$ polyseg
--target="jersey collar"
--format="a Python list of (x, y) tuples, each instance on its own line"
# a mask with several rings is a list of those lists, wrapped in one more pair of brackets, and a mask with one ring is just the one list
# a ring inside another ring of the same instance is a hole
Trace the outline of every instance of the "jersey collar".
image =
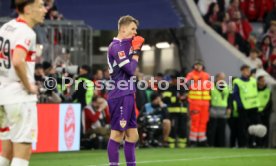
[(16, 21), (22, 23), (24, 23), (28, 25), (26, 21), (23, 19), (18, 17), (17, 19), (16, 17)]

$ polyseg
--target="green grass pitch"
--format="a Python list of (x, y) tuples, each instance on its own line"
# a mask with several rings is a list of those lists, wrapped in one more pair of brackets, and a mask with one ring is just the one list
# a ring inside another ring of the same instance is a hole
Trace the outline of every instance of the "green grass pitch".
[[(136, 155), (137, 161), (137, 166), (204, 166), (276, 166), (276, 149), (223, 149), (207, 148), (177, 149), (153, 148), (151, 149), (137, 149)], [(30, 166), (108, 166), (108, 162), (107, 158), (106, 151), (100, 150), (92, 150), (90, 151), (86, 151), (63, 153), (53, 153), (37, 154), (33, 154), (30, 164)], [(121, 149), (120, 154), (120, 165), (125, 165), (123, 152)]]

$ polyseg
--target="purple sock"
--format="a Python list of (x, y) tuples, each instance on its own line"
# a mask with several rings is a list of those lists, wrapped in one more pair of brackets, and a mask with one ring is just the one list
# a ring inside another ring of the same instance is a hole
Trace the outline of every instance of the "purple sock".
[(137, 143), (133, 143), (125, 141), (124, 148), (125, 157), (127, 164), (127, 166), (136, 166), (135, 151), (135, 144)]
[(119, 164), (119, 151), (120, 143), (117, 142), (111, 139), (109, 139), (108, 145), (107, 150), (108, 148), (108, 152), (109, 162), (110, 166), (118, 166)]

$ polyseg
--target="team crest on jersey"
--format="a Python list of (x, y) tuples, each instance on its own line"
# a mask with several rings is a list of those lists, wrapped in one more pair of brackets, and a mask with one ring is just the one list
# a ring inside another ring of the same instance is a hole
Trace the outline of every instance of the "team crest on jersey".
[(126, 58), (126, 55), (124, 51), (119, 51), (121, 52), (118, 52), (119, 59), (123, 59)]
[(123, 128), (125, 128), (126, 124), (127, 124), (126, 120), (122, 119), (121, 121), (120, 119), (120, 126)]

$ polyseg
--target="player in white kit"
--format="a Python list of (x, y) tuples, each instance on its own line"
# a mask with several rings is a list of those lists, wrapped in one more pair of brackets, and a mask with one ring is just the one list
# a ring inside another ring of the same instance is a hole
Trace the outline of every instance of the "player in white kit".
[(0, 158), (0, 166), (28, 166), (31, 155), (31, 143), (37, 141), (37, 110), (36, 105), (37, 97), (36, 95), (38, 91), (35, 85), (34, 75), (35, 59), (36, 35), (32, 28), (36, 25), (43, 22), (46, 11), (43, 0), (15, 0), (16, 9), (19, 15), (17, 19), (12, 20), (3, 25), (0, 30), (0, 138), (2, 141), (2, 152)]

